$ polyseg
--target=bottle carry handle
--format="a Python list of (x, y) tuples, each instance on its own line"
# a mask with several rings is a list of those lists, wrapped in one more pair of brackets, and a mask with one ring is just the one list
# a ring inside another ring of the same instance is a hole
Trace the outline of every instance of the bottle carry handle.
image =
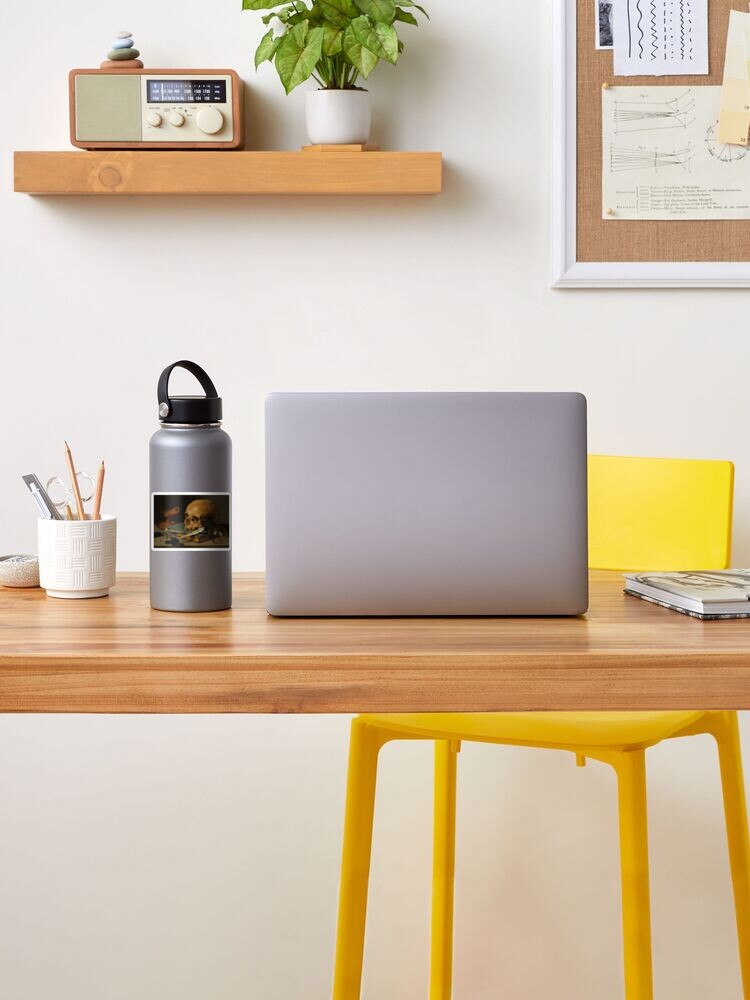
[(218, 398), (218, 393), (210, 377), (198, 364), (188, 360), (181, 360), (168, 366), (161, 374), (159, 378), (157, 392), (159, 407), (159, 414), (162, 419), (170, 414), (172, 410), (171, 399), (169, 395), (169, 381), (172, 371), (176, 368), (183, 368), (195, 377), (204, 391), (206, 398)]

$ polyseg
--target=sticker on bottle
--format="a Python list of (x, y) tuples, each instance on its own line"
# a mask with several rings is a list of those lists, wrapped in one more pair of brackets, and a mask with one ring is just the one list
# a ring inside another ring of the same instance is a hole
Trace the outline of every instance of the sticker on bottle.
[(175, 549), (194, 551), (230, 550), (230, 493), (152, 493), (152, 550)]

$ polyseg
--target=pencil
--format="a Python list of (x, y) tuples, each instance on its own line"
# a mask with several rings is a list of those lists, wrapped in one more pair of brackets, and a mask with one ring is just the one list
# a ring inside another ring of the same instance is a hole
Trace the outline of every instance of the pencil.
[(85, 512), (81, 496), (71, 452), (67, 441), (65, 441), (65, 456), (71, 482), (71, 486), (75, 501), (79, 520), (86, 521)]
[(105, 471), (105, 466), (103, 461), (102, 461), (99, 468), (97, 477), (92, 514), (92, 520), (99, 520), (100, 518), (101, 503)]

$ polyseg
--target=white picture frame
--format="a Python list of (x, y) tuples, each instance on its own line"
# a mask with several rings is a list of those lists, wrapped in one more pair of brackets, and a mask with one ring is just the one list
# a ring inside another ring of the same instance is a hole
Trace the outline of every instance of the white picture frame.
[(576, 66), (577, 0), (553, 0), (552, 126), (552, 204), (551, 219), (552, 269), (551, 282), (553, 288), (698, 287), (750, 287), (750, 261), (717, 262), (583, 262), (576, 259), (576, 181), (577, 177), (576, 102), (577, 79)]

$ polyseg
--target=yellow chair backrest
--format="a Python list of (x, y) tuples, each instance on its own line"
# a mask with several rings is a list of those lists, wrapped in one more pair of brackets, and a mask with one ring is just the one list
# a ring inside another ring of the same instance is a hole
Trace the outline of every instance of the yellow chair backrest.
[(730, 565), (734, 466), (731, 462), (590, 455), (588, 461), (589, 531), (589, 565), (593, 568), (621, 570), (662, 570), (666, 571), (722, 569)]

